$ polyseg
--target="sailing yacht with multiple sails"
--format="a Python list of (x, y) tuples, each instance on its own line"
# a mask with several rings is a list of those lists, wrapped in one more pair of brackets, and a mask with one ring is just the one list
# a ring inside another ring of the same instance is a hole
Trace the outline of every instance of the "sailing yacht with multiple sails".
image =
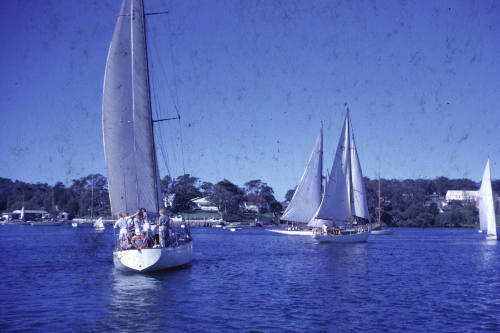
[(486, 166), (484, 171), (480, 189), (479, 190), (479, 209), (480, 231), (487, 233), (486, 238), (488, 240), (497, 240), (496, 223), (496, 219), (495, 212), (493, 195), (492, 191), (491, 182), (490, 159), (488, 158)]
[[(154, 140), (147, 53), (144, 6), (142, 0), (123, 0), (107, 59), (103, 91), (103, 135), (105, 156), (107, 168), (111, 211), (115, 216), (121, 213), (132, 212), (143, 207), (150, 213), (156, 214), (159, 210), (161, 201), (160, 182)], [(170, 246), (138, 249), (124, 249), (117, 247), (113, 253), (114, 264), (118, 269), (141, 272), (160, 270), (187, 264), (192, 261), (192, 243), (189, 234), (179, 235), (171, 235)]]
[(366, 194), (361, 167), (356, 147), (352, 128), (349, 116), (349, 109), (347, 109), (345, 120), (330, 174), (327, 180), (321, 203), (308, 225), (315, 230), (315, 239), (323, 243), (349, 243), (366, 241), (370, 234), (371, 227), (366, 198)]

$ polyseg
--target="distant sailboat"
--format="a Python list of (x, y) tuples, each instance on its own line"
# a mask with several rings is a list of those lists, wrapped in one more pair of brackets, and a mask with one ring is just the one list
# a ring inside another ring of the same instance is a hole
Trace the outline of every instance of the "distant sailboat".
[(381, 218), (381, 188), (380, 173), (379, 171), (378, 184), (378, 204), (377, 219), (377, 223), (372, 225), (371, 235), (389, 235), (393, 234), (394, 231), (390, 229), (382, 229)]
[[(161, 201), (160, 182), (155, 150), (148, 67), (144, 6), (142, 0), (123, 0), (107, 59), (103, 91), (103, 135), (105, 156), (108, 174), (109, 190), (112, 213), (115, 217), (118, 213), (132, 212), (140, 208), (145, 208), (149, 213), (157, 214)], [(118, 269), (142, 272), (159, 270), (186, 264), (192, 260), (192, 244), (190, 234), (173, 235), (171, 245), (167, 247), (133, 249), (125, 250), (117, 247), (113, 253), (114, 263)]]
[(105, 225), (104, 225), (102, 217), (100, 217), (93, 223), (93, 227), (98, 231), (101, 231), (105, 230)]
[(308, 162), (300, 181), (290, 202), (280, 219), (292, 223), (292, 227), (285, 229), (268, 229), (269, 231), (291, 235), (313, 235), (312, 230), (303, 230), (295, 225), (302, 224), (305, 226), (314, 216), (320, 204), (322, 195), (322, 167), (323, 145), (323, 129), (321, 128), (320, 133), (316, 141)]
[(494, 206), (494, 202), (491, 184), (491, 179), (490, 162), (489, 157), (484, 171), (480, 189), (479, 192), (479, 210), (480, 230), (487, 233), (486, 238), (488, 240), (497, 240), (496, 223), (495, 210)]
[(319, 242), (336, 243), (342, 243), (365, 242), (369, 236), (371, 228), (362, 173), (349, 116), (349, 110), (347, 109), (345, 120), (331, 171), (325, 189), (321, 203), (308, 225), (315, 228), (315, 237)]

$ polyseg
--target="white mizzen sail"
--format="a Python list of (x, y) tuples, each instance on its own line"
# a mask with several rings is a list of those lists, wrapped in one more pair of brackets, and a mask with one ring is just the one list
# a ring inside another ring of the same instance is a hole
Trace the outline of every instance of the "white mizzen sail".
[(366, 198), (366, 194), (361, 167), (356, 148), (354, 138), (354, 134), (351, 126), (351, 176), (352, 184), (353, 206), (353, 215), (359, 217), (366, 219), (370, 219)]
[(479, 207), (480, 229), (487, 232), (488, 235), (496, 235), (496, 221), (491, 183), (490, 161), (489, 157), (484, 171), (480, 189), (479, 192)]
[(319, 219), (341, 221), (349, 221), (351, 217), (350, 190), (350, 158), (349, 154), (350, 148), (350, 125), (349, 118), (347, 113), (334, 160), (324, 193), (323, 199), (317, 212), (314, 216)]
[(160, 187), (158, 181), (158, 170), (155, 156), (147, 65), (144, 18), (142, 0), (124, 0), (122, 6), (108, 54), (103, 91), (103, 134), (112, 214), (116, 216), (119, 212), (132, 211), (144, 206), (149, 211), (158, 212), (160, 197)]
[(323, 140), (323, 130), (321, 127), (321, 132), (317, 139), (313, 150), (310, 156), (308, 163), (290, 203), (281, 218), (283, 220), (294, 222), (300, 222), (304, 223), (309, 222), (316, 212), (321, 201), (322, 170)]

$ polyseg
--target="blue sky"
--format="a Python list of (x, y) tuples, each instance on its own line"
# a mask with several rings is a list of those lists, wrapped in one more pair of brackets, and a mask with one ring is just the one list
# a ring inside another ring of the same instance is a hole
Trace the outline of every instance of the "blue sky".
[[(375, 178), (379, 167), (384, 178), (432, 178), (443, 175), (451, 178), (466, 177), (479, 181), (488, 155), (492, 161), (492, 178), (500, 178), (500, 3), (493, 1), (265, 1), (146, 1), (148, 11), (169, 10), (169, 14), (148, 17), (148, 31), (154, 116), (174, 116), (176, 106), (182, 117), (181, 129), (176, 121), (160, 124), (171, 172), (174, 177), (183, 173), (183, 158), (186, 172), (212, 182), (226, 178), (240, 185), (251, 179), (259, 178), (271, 185), (280, 200), (299, 180), (323, 120), (325, 128), (325, 166), (330, 168), (345, 112), (344, 103), (348, 102), (364, 175)], [(106, 174), (102, 145), (101, 112), (102, 86), (106, 56), (121, 1), (2, 1), (0, 5), (1, 30), (0, 121), (0, 176), (31, 182), (67, 182), (94, 172)]]

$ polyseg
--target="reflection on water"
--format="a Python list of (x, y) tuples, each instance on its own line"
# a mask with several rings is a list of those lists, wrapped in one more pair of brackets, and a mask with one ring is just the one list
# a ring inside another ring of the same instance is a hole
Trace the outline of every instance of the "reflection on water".
[(153, 331), (161, 327), (160, 317), (161, 313), (161, 300), (164, 296), (164, 291), (162, 288), (162, 280), (154, 276), (141, 274), (127, 274), (114, 270), (113, 273), (113, 279), (112, 290), (110, 294), (109, 315), (110, 323), (109, 321), (110, 328), (121, 330), (140, 330), (146, 327), (150, 330)]

